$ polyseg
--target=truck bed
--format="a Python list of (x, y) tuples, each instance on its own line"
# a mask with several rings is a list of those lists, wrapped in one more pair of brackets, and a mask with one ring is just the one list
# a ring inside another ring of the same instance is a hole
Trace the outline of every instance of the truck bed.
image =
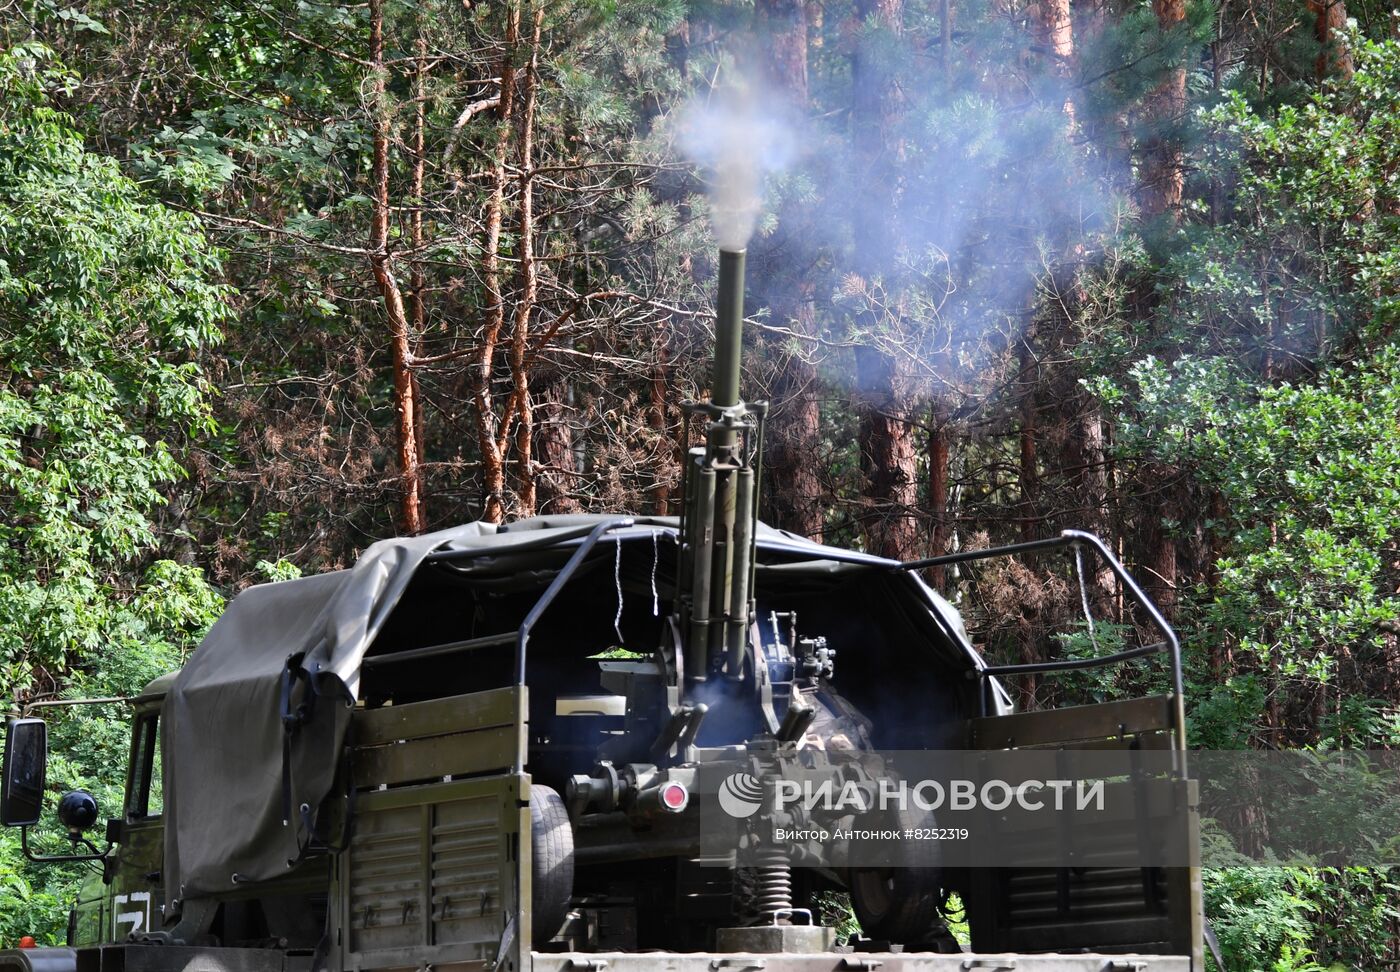
[[(960, 954), (858, 952), (836, 953), (779, 953), (705, 952), (685, 953), (656, 951), (619, 953), (530, 953), (530, 964), (521, 972), (877, 972), (1081, 972), (1192, 972), (1189, 957), (1145, 954), (964, 953)], [(87, 949), (47, 948), (0, 951), (0, 972), (296, 972), (311, 972), (312, 956), (267, 949), (134, 945), (120, 944)], [(453, 963), (458, 969), (491, 969), (489, 962)]]
[(618, 953), (550, 953), (532, 952), (529, 972), (863, 972), (1024, 972), (1191, 972), (1188, 956), (1077, 954), (1039, 954), (831, 953), (802, 954), (782, 953), (685, 953), (663, 952)]

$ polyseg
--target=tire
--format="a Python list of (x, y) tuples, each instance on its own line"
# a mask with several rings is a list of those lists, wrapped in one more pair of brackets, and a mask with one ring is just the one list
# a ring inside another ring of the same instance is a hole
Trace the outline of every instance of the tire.
[[(948, 933), (941, 911), (943, 901), (941, 855), (936, 843), (921, 841), (915, 844), (906, 858), (910, 866), (854, 869), (847, 874), (852, 905), (864, 935), (871, 939), (896, 943), (924, 951)], [(889, 825), (900, 830), (935, 826), (932, 814), (906, 810), (893, 812)]]
[(574, 842), (571, 826), (564, 803), (556, 791), (547, 786), (531, 785), (530, 792), (532, 871), (532, 937), (534, 947), (539, 948), (552, 939), (559, 931), (567, 916), (574, 883)]
[(901, 868), (872, 868), (853, 871), (850, 876), (850, 890), (853, 906), (863, 934), (870, 939), (901, 944), (912, 947), (927, 945), (945, 929), (940, 907), (942, 898), (936, 870)]

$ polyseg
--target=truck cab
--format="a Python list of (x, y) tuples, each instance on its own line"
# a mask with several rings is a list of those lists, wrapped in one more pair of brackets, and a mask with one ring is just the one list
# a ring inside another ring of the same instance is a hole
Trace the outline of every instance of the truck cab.
[(131, 701), (132, 733), (121, 815), (108, 821), (106, 833), (114, 848), (103, 862), (102, 872), (85, 879), (69, 920), (68, 945), (88, 946), (117, 941), (146, 932), (159, 924), (164, 898), (161, 870), (163, 851), (161, 760), (159, 749), (159, 724), (161, 703), (176, 673), (169, 673), (152, 681)]

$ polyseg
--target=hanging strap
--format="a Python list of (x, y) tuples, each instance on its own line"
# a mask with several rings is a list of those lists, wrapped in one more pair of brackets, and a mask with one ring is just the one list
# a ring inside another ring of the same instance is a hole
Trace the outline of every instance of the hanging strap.
[[(283, 728), (282, 785), (282, 814), (284, 827), (292, 823), (294, 795), (292, 744), (296, 731), (311, 720), (315, 714), (317, 696), (309, 674), (300, 664), (303, 655), (289, 656), (281, 681), (281, 716)], [(296, 806), (295, 811), (299, 826), (296, 856), (287, 860), (288, 869), (293, 868), (311, 853), (338, 852), (348, 847), (353, 831), (356, 794), (351, 775), (351, 755), (353, 751), (353, 720), (349, 721), (342, 749), (341, 775), (345, 788), (346, 806), (344, 823), (340, 841), (335, 844), (317, 840), (316, 833), (318, 810), (306, 802)], [(296, 688), (299, 683), (303, 688), (298, 702)]]
[(1073, 547), (1077, 580), (1082, 609), (1090, 642), (1096, 656), (1099, 650), (1095, 632), (1095, 623), (1091, 609), (1084, 569), (1082, 547), (1076, 543)]
[[(291, 750), (293, 736), (296, 730), (310, 718), (314, 705), (314, 694), (311, 688), (309, 675), (301, 666), (302, 655), (294, 654), (288, 658), (282, 674), (280, 690), (280, 715), (283, 728), (282, 767), (282, 821), (284, 826), (290, 825), (292, 818), (293, 784)], [(301, 700), (293, 705), (298, 682), (302, 687)]]

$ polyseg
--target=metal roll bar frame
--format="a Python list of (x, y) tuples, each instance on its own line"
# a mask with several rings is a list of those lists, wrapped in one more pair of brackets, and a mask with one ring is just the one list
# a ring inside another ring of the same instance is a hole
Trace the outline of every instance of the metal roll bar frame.
[[(967, 673), (979, 681), (979, 704), (985, 717), (988, 691), (987, 679), (997, 676), (1096, 669), (1163, 652), (1169, 656), (1172, 679), (1172, 704), (1180, 771), (1185, 774), (1184, 754), (1186, 739), (1182, 658), (1179, 639), (1158, 608), (1099, 537), (1087, 531), (1069, 529), (1052, 538), (903, 562), (887, 561), (853, 555), (852, 560), (875, 569), (909, 571), (1068, 548), (1076, 553), (1086, 547), (1098, 555), (1122, 585), (1125, 593), (1161, 635), (1163, 640), (1094, 658), (1001, 665), (984, 665)], [(533, 628), (597, 545), (609, 534), (637, 526), (635, 518), (622, 516), (510, 548), (510, 553), (551, 547), (582, 539), (511, 638), (511, 632), (407, 653), (416, 656), (443, 651), (515, 641), (515, 685), (525, 686), (528, 645)], [(428, 561), (472, 559), (497, 553), (491, 546), (469, 550), (445, 550), (429, 554)], [(647, 532), (680, 538), (678, 529), (647, 524)]]
[[(1186, 746), (1186, 726), (1184, 704), (1184, 681), (1181, 647), (1177, 636), (1158, 608), (1099, 537), (1087, 531), (1068, 528), (1055, 537), (979, 550), (968, 551), (900, 563), (896, 570), (915, 570), (937, 566), (945, 566), (1066, 548), (1077, 552), (1086, 547), (1095, 552), (1110, 569), (1131, 601), (1142, 610), (1151, 624), (1162, 636), (1161, 641), (1094, 658), (992, 666), (984, 666), (969, 673), (969, 677), (979, 679), (979, 701), (985, 715), (987, 691), (986, 679), (1000, 675), (1043, 673), (1099, 668), (1158, 653), (1169, 654), (1171, 670), (1173, 698), (1172, 703), (1178, 753), (1184, 754)], [(1185, 773), (1185, 755), (1180, 755), (1180, 772)]]
[[(526, 669), (528, 644), (532, 629), (604, 535), (615, 530), (630, 528), (636, 524), (633, 517), (620, 517), (601, 522), (592, 528), (551, 582), (547, 589), (527, 614), (518, 631), (516, 642), (516, 685), (523, 688), (526, 683)], [(515, 773), (523, 773), (525, 753), (517, 747)], [(524, 706), (520, 710), (520, 719), (524, 719)]]

